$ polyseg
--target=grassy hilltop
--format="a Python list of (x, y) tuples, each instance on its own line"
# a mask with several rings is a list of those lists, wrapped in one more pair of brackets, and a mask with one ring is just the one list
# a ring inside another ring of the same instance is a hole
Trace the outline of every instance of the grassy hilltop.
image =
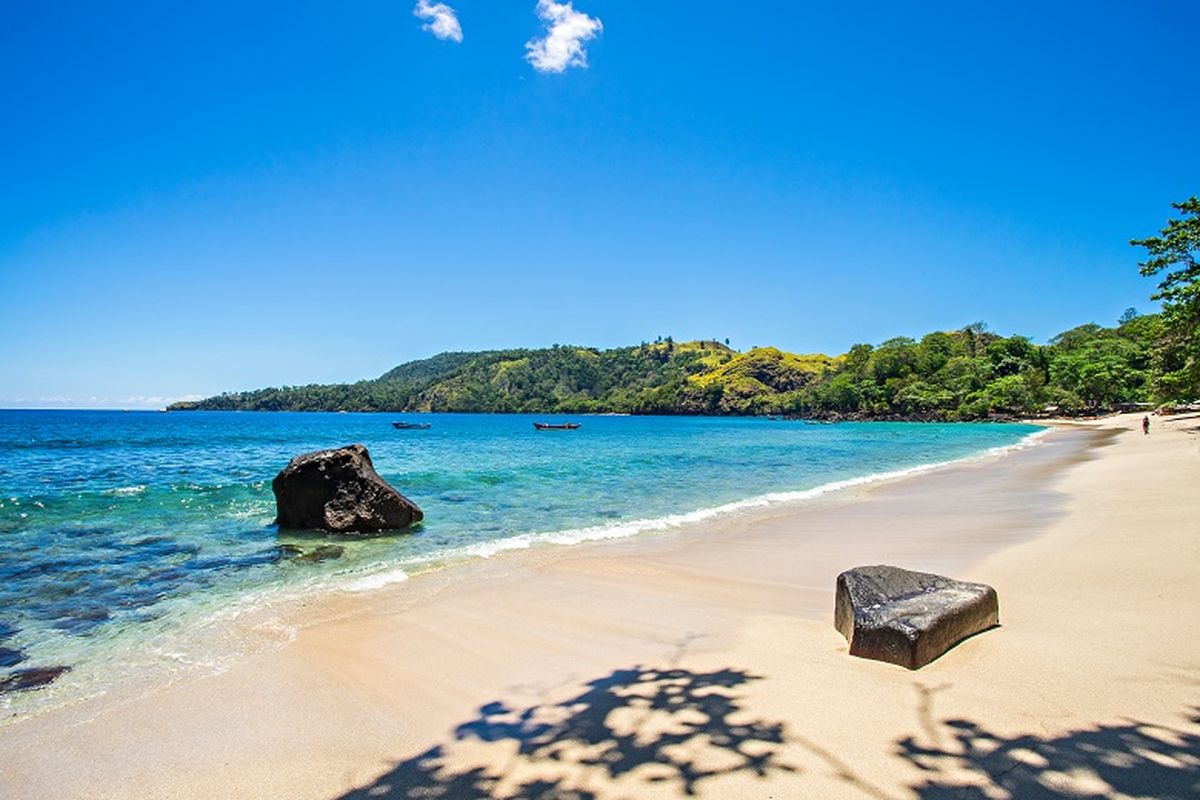
[(954, 331), (928, 333), (919, 340), (899, 336), (876, 346), (861, 344), (838, 356), (792, 354), (765, 346), (739, 353), (716, 341), (663, 341), (607, 350), (559, 345), (550, 348), (447, 353), (397, 366), (378, 378), (350, 384), (294, 386), (224, 394), (200, 401), (173, 404), (172, 410), (262, 410), (498, 412), (619, 412), (639, 414), (793, 414), (820, 417), (975, 419), (999, 412), (1031, 412), (1050, 404), (1072, 410), (1151, 400), (1152, 346), (1163, 335), (1160, 316), (1129, 313), (1112, 329), (1090, 323), (1060, 334), (1044, 346), (1020, 336), (1001, 337), (978, 324)]

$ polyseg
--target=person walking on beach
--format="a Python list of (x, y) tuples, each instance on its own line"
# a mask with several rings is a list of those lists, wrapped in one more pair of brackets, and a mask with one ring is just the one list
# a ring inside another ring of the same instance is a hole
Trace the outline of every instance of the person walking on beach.
[(1144, 435), (1148, 435), (1150, 431), (1150, 421), (1148, 415), (1143, 417), (1142, 424), (1142, 428)]

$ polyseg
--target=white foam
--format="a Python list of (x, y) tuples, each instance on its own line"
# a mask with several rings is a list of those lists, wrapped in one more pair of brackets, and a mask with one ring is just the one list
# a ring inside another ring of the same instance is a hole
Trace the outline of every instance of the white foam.
[(386, 586), (407, 581), (410, 575), (402, 569), (392, 567), (391, 569), (341, 584), (337, 587), (343, 590), (353, 592), (361, 592), (374, 590)]
[(105, 490), (101, 493), (106, 495), (127, 496), (137, 495), (146, 492), (147, 485), (132, 485)]
[(298, 633), (298, 628), (293, 625), (284, 624), (280, 619), (272, 618), (262, 622), (255, 626), (255, 630), (261, 633), (269, 634), (277, 639), (278, 643), (290, 643), (296, 640)]

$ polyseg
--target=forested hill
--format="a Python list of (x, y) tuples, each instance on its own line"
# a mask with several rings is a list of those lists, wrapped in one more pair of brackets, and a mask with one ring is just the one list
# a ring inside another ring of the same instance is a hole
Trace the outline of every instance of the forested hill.
[(448, 353), (400, 365), (376, 379), (350, 384), (286, 387), (227, 394), (200, 401), (173, 404), (171, 410), (379, 410), (515, 412), (742, 413), (753, 413), (757, 399), (808, 386), (834, 367), (836, 360), (825, 356), (797, 356), (766, 347), (739, 354), (714, 340), (676, 343), (669, 339), (649, 344), (608, 350), (563, 346), (541, 349)]
[(544, 349), (446, 353), (400, 365), (376, 379), (350, 384), (294, 386), (224, 394), (200, 401), (175, 403), (170, 410), (248, 410), (552, 412), (620, 412), (640, 414), (789, 414), (819, 417), (974, 419), (998, 412), (1029, 413), (1053, 405), (1067, 411), (1152, 400), (1152, 347), (1163, 333), (1160, 316), (1127, 313), (1115, 328), (1086, 324), (1055, 337), (1048, 345), (1038, 345), (1021, 336), (1001, 337), (979, 323), (960, 330), (930, 333), (918, 340), (902, 337), (874, 346), (861, 344), (838, 356), (790, 354), (767, 346), (739, 353), (716, 341), (664, 341), (608, 350), (563, 346)]

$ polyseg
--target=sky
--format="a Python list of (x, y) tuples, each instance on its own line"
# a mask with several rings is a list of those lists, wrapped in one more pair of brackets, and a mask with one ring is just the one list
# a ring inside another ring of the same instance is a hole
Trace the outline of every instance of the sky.
[(1113, 323), (1128, 306), (1152, 312), (1153, 279), (1141, 278), (1129, 239), (1154, 234), (1173, 213), (1169, 203), (1200, 193), (1200, 116), (1194, 64), (1200, 4), (1171, 2), (843, 3), (590, 0), (393, 0), (181, 3), (8, 0), (0, 5), (0, 407), (159, 407), (172, 400), (265, 386), (358, 380), (442, 351), (576, 344), (611, 348), (663, 337), (728, 339), (737, 348), (770, 345), (797, 352), (842, 353), (852, 345), (985, 321), (994, 331), (1042, 340), (1083, 322)]

